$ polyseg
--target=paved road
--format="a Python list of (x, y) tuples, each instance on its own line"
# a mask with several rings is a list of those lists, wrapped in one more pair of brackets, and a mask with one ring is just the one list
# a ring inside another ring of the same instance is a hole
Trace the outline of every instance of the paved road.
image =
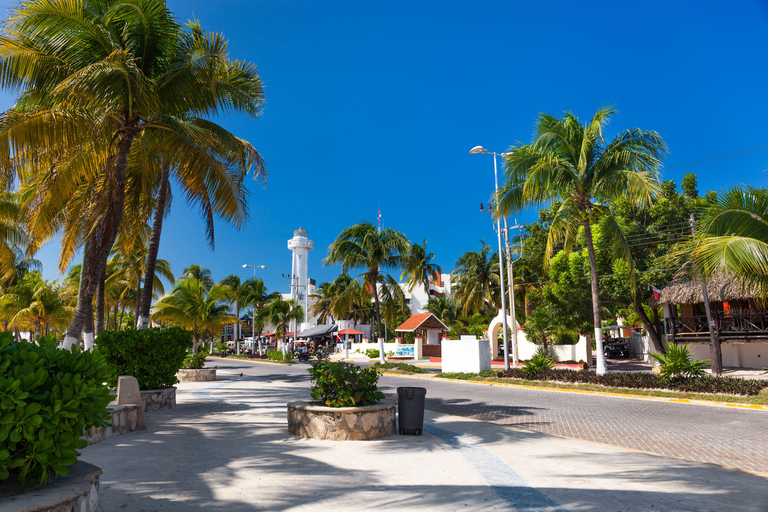
[[(517, 427), (525, 430), (624, 447), (688, 460), (715, 464), (768, 474), (768, 412), (610, 397), (491, 386), (427, 379), (382, 376), (379, 387), (390, 397), (395, 397), (397, 386), (416, 386), (427, 388), (427, 410)], [(217, 359), (215, 364), (224, 369), (238, 368), (246, 374), (289, 383), (310, 386), (305, 364), (283, 366)]]

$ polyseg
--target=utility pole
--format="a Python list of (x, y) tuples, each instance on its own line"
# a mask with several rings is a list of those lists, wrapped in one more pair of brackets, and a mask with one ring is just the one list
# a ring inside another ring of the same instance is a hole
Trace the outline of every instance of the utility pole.
[(509, 229), (520, 229), (521, 237), (521, 250), (522, 248), (522, 226), (517, 224), (516, 219), (514, 226), (508, 227), (506, 217), (504, 217), (504, 231), (508, 272), (509, 282), (509, 292), (511, 308), (513, 344), (512, 346), (513, 360), (513, 366), (517, 367), (519, 361), (518, 352), (518, 330), (516, 318), (514, 286), (513, 259), (512, 261), (511, 246), (509, 240)]
[[(710, 337), (711, 342), (710, 347), (711, 370), (713, 374), (722, 375), (722, 366), (720, 348), (719, 342), (712, 317), (709, 300), (706, 282), (706, 277), (701, 274), (697, 266), (694, 261), (693, 265), (694, 269), (694, 274), (697, 274), (701, 279), (702, 291)], [(693, 212), (690, 215), (690, 222), (692, 233), (695, 237), (695, 218)]]

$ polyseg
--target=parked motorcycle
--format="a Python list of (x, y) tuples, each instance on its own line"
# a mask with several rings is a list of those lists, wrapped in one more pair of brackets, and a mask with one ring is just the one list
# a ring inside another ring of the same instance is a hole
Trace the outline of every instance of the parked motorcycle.
[(294, 358), (301, 362), (301, 361), (305, 361), (309, 360), (309, 355), (307, 352), (303, 352), (299, 350), (298, 350), (294, 352)]

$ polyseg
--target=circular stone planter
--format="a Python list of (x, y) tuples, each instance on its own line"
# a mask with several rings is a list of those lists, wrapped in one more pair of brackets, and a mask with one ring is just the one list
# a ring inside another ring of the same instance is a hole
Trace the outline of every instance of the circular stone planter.
[(98, 503), (99, 478), (102, 473), (101, 469), (91, 464), (80, 461), (70, 467), (68, 476), (53, 478), (49, 484), (39, 488), (29, 489), (21, 489), (15, 488), (5, 489), (0, 497), (0, 512), (58, 512), (62, 511), (97, 512)]
[(181, 369), (177, 372), (176, 376), (179, 382), (191, 382), (214, 381), (216, 380), (216, 368), (204, 368), (202, 369)]
[(142, 404), (146, 413), (149, 412), (174, 408), (176, 404), (176, 388), (174, 387), (154, 390), (140, 390)]
[(369, 440), (393, 435), (396, 431), (395, 416), (395, 400), (383, 400), (371, 406), (334, 408), (318, 405), (311, 401), (300, 401), (288, 403), (287, 408), (288, 428), (290, 433), (300, 436), (319, 439), (338, 440)]

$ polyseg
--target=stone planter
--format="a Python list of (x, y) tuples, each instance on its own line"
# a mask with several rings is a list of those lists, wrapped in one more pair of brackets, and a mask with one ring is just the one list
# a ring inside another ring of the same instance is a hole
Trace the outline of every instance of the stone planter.
[(110, 418), (111, 427), (93, 427), (81, 437), (90, 445), (99, 443), (116, 435), (120, 435), (137, 430), (147, 428), (145, 427), (139, 427), (138, 415), (139, 409), (138, 405), (130, 404), (126, 405), (111, 405)]
[(149, 412), (173, 408), (176, 404), (176, 387), (156, 390), (142, 390), (140, 391), (142, 403), (144, 411)]
[(191, 382), (216, 381), (216, 368), (204, 368), (202, 369), (180, 369), (176, 375), (177, 379), (181, 382)]
[(300, 436), (311, 438), (334, 440), (369, 440), (393, 435), (396, 431), (395, 418), (395, 402), (391, 400), (384, 400), (371, 406), (334, 408), (318, 405), (311, 401), (300, 401), (288, 403), (287, 407), (288, 427), (290, 433)]
[(70, 471), (69, 475), (52, 479), (49, 484), (41, 488), (29, 489), (19, 489), (19, 494), (14, 494), (15, 489), (4, 489), (2, 498), (0, 502), (0, 512), (72, 512), (97, 512), (98, 506), (98, 498), (99, 480), (102, 470), (96, 466), (79, 460), (77, 463), (69, 467)]

